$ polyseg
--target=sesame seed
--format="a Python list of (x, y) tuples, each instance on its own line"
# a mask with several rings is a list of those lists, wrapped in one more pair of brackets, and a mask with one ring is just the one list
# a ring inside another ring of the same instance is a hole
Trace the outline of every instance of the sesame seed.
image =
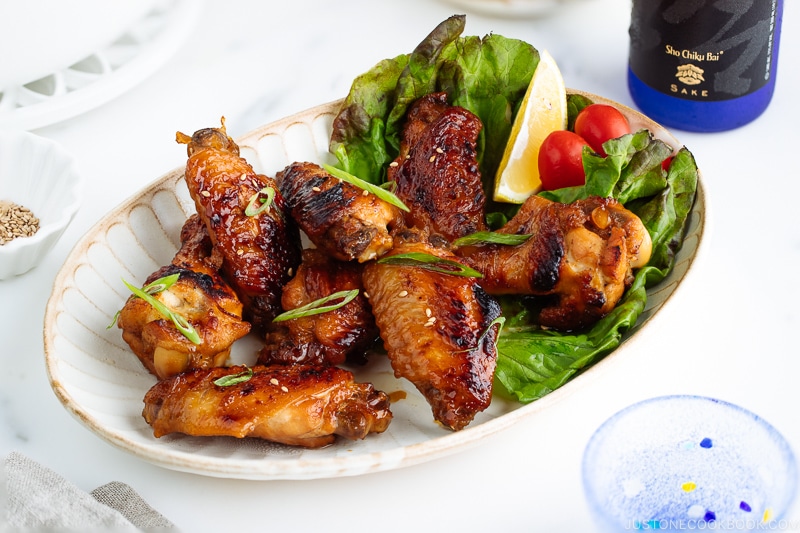
[(392, 161), (389, 166), (392, 167), (398, 167), (399, 165), (400, 164), (396, 161)]
[(398, 295), (400, 298), (405, 297), (409, 294), (407, 290), (402, 290)]
[(438, 147), (436, 148), (436, 152), (440, 154), (444, 153), (444, 150), (442, 148)]
[(370, 297), (369, 293), (365, 291), (364, 290), (363, 294), (366, 299), (369, 299)]
[(288, 268), (287, 273), (288, 276), (292, 276), (293, 274), (293, 268), (289, 267), (291, 268)]
[(212, 194), (208, 191), (206, 190), (202, 190), (200, 194), (205, 197), (210, 197), (211, 195)]
[(313, 188), (312, 186), (312, 191), (316, 192), (320, 192), (321, 191), (320, 187), (316, 186), (314, 186)]
[(365, 189), (364, 189), (362, 193), (363, 196), (367, 196), (369, 193), (369, 191)]
[(247, 175), (246, 173), (242, 173), (239, 178), (241, 181), (245, 181), (247, 179)]
[(242, 249), (238, 249), (236, 252), (238, 256), (242, 256), (244, 254), (244, 250)]
[(435, 161), (436, 157), (437, 156), (433, 155), (429, 158), (429, 162), (433, 162)]
[(288, 388), (285, 386), (281, 386), (281, 390), (286, 393), (287, 391), (288, 393)]
[(426, 308), (425, 313), (427, 317), (431, 317), (432, 313), (432, 310), (430, 308)]
[(0, 246), (18, 237), (26, 237), (34, 235), (39, 229), (40, 223), (39, 219), (26, 207), (4, 200), (0, 200)]
[(274, 385), (278, 385), (279, 382), (278, 381), (276, 378), (271, 378), (270, 381), (271, 384)]

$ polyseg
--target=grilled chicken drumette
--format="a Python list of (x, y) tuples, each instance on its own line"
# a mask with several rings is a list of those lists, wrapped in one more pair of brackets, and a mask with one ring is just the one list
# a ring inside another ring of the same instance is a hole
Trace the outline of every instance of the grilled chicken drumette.
[[(143, 415), (157, 437), (176, 432), (196, 436), (213, 436), (254, 437), (291, 445), (315, 448), (331, 444), (337, 435), (353, 440), (362, 439), (371, 433), (380, 433), (386, 430), (392, 418), (388, 397), (370, 384), (357, 383), (349, 371), (335, 367), (292, 366), (276, 365), (268, 367), (258, 365), (250, 369), (243, 366), (190, 371), (157, 383), (145, 394)], [(219, 379), (238, 375), (240, 379), (227, 384)]]
[(291, 215), (313, 244), (337, 260), (365, 262), (382, 255), (392, 247), (391, 231), (401, 222), (399, 209), (362, 189), (334, 177), (316, 163), (291, 163), (275, 177)]
[(180, 332), (171, 321), (143, 299), (133, 295), (128, 298), (118, 317), (118, 327), (122, 329), (122, 337), (148, 370), (162, 379), (192, 368), (206, 368), (224, 365), (230, 354), (231, 345), (250, 331), (250, 324), (242, 319), (242, 304), (230, 286), (223, 280), (218, 271), (221, 258), (212, 252), (212, 245), (205, 226), (195, 214), (187, 220), (181, 231), (181, 247), (169, 265), (163, 267), (149, 276), (144, 285), (177, 273), (180, 277), (171, 287), (151, 295), (190, 323), (199, 334), (200, 342), (196, 345)]
[(305, 249), (303, 253), (303, 260), (295, 276), (283, 289), (282, 301), (285, 311), (294, 310), (342, 291), (358, 290), (358, 294), (353, 300), (338, 308), (327, 312), (294, 318), (280, 323), (266, 336), (266, 344), (259, 356), (259, 363), (339, 365), (348, 360), (352, 362), (364, 362), (366, 352), (378, 338), (378, 333), (368, 300), (364, 297), (361, 277), (363, 265), (353, 261), (345, 262), (332, 259), (319, 249)]
[(207, 227), (212, 241), (223, 257), (223, 272), (242, 300), (246, 317), (251, 321), (255, 330), (265, 332), (273, 318), (281, 312), (280, 299), (282, 286), (289, 280), (300, 261), (301, 246), (299, 232), (294, 222), (287, 216), (285, 204), (274, 180), (267, 176), (256, 173), (248, 162), (239, 155), (239, 147), (227, 134), (223, 123), (220, 128), (208, 128), (199, 130), (190, 137), (181, 133), (177, 133), (177, 141), (187, 145), (188, 160), (186, 166), (185, 179), (199, 215)]

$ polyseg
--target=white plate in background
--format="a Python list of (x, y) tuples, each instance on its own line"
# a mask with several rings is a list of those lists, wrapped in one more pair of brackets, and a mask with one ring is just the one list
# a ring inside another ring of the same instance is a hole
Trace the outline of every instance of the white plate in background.
[[(32, 51), (32, 43), (14, 43), (13, 38), (7, 45), (21, 52), (15, 61), (19, 66), (0, 77), (0, 128), (32, 130), (65, 120), (97, 107), (117, 97), (148, 77), (169, 60), (188, 36), (202, 8), (202, 0), (150, 0), (138, 5), (134, 2), (120, 2), (120, 6), (134, 4), (121, 12), (125, 17), (111, 17), (108, 31), (90, 31), (94, 25), (76, 16), (65, 17), (56, 28), (60, 41), (49, 41)], [(116, 2), (96, 2), (83, 0), (76, 11), (79, 15), (94, 8), (98, 15), (89, 17), (93, 20), (104, 20), (105, 9), (116, 10)], [(41, 57), (63, 40), (65, 53), (55, 52), (52, 58), (43, 61)], [(89, 37), (72, 44), (67, 38), (85, 29)], [(3, 3), (2, 12), (20, 10), (11, 8), (11, 3)], [(58, 6), (72, 6), (72, 2), (54, 2)], [(0, 43), (9, 40), (9, 36), (0, 34)], [(27, 6), (28, 1), (12, 3)], [(39, 1), (29, 3), (35, 7)]]

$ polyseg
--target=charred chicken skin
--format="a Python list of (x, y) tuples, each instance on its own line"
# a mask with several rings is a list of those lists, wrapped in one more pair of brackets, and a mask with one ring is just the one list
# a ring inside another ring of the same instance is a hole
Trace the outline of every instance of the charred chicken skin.
[[(371, 262), (365, 266), (363, 279), (384, 344), (396, 376), (410, 381), (423, 395), (431, 406), (435, 420), (450, 429), (459, 430), (469, 424), (476, 414), (486, 409), (491, 401), (493, 377), (496, 364), (496, 342), (499, 326), (493, 322), (500, 316), (500, 307), (493, 298), (485, 293), (475, 279), (432, 271), (421, 267)], [(394, 249), (385, 257), (403, 253), (419, 252), (450, 260), (458, 259), (444, 247), (434, 246), (419, 232), (409, 230), (396, 236)]]
[(485, 205), (486, 201), (476, 155), (477, 138), (482, 128), (481, 120), (466, 109), (448, 104), (446, 93), (434, 93), (418, 99), (409, 110), (403, 131), (399, 155), (388, 169), (387, 180), (397, 184), (395, 193), (411, 210), (405, 216), (407, 226), (420, 228), (452, 240), (485, 229)]
[(569, 204), (560, 204), (535, 195), (528, 198), (517, 213), (500, 232), (532, 235), (525, 243), (517, 246), (486, 245), (463, 248), (458, 252), (464, 262), (482, 273), (482, 287), (492, 295), (513, 294), (547, 296), (553, 299), (541, 310), (539, 321), (543, 326), (563, 330), (574, 330), (590, 325), (613, 309), (633, 280), (632, 269), (645, 265), (649, 259), (651, 247), (649, 234), (639, 218), (612, 198), (592, 197)]
[(118, 317), (118, 327), (122, 329), (122, 337), (148, 370), (159, 378), (163, 379), (192, 368), (209, 368), (225, 364), (230, 354), (231, 345), (250, 331), (250, 324), (242, 319), (242, 304), (232, 289), (218, 274), (220, 259), (212, 251), (212, 245), (205, 226), (195, 214), (187, 220), (181, 231), (182, 245), (171, 263), (148, 276), (145, 285), (164, 277), (179, 273), (179, 279), (170, 287), (152, 296), (186, 319), (199, 332), (200, 344), (194, 344), (178, 330), (170, 320), (162, 315), (149, 303), (133, 294), (128, 298)]
[[(190, 137), (179, 132), (176, 137), (178, 142), (186, 144), (188, 157), (185, 178), (190, 194), (196, 205), (197, 212), (207, 227), (212, 241), (223, 257), (223, 272), (238, 294), (244, 305), (245, 316), (257, 331), (265, 332), (273, 318), (281, 312), (280, 301), (281, 288), (290, 278), (300, 261), (301, 246), (297, 225), (285, 215), (286, 206), (274, 180), (256, 173), (248, 162), (239, 155), (239, 147), (226, 133), (223, 120), (221, 128), (209, 128), (198, 130)], [(270, 206), (264, 206), (263, 200), (268, 200), (270, 192), (275, 195)], [(248, 206), (255, 208), (256, 214), (246, 214)]]
[(347, 362), (365, 362), (366, 352), (378, 338), (378, 333), (368, 300), (364, 297), (361, 276), (363, 266), (356, 262), (343, 262), (332, 259), (319, 249), (305, 249), (303, 253), (303, 260), (294, 278), (283, 289), (282, 302), (285, 310), (292, 310), (341, 291), (360, 290), (357, 297), (340, 308), (322, 313), (292, 319), (276, 324), (276, 328), (266, 336), (266, 344), (259, 356), (259, 363), (338, 365)]
[(399, 209), (360, 188), (331, 176), (325, 169), (313, 163), (292, 163), (275, 176), (290, 214), (314, 245), (328, 253), (331, 257), (344, 261), (356, 260), (363, 262), (379, 257), (388, 251), (392, 245), (391, 232), (401, 220)]
[[(392, 418), (388, 396), (368, 384), (357, 383), (349, 371), (335, 367), (292, 366), (276, 365), (270, 367), (256, 366), (249, 370), (243, 366), (189, 371), (157, 383), (145, 394), (143, 415), (157, 438), (175, 432), (197, 436), (212, 436), (255, 437), (285, 444), (316, 448), (331, 444), (337, 435), (353, 440), (364, 439), (369, 433), (380, 433), (386, 430)], [(252, 370), (250, 379), (229, 385), (214, 383), (226, 376), (248, 374)]]

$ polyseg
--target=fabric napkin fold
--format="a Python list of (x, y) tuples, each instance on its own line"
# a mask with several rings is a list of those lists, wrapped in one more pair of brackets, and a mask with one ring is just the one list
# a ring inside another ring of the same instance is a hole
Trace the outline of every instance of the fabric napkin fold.
[(7, 506), (7, 518), (11, 531), (79, 531), (83, 532), (102, 531), (163, 531), (175, 528), (172, 523), (152, 507), (132, 488), (124, 483), (114, 481), (86, 493), (52, 470), (18, 452), (12, 452), (5, 458), (5, 469), (8, 499)]

